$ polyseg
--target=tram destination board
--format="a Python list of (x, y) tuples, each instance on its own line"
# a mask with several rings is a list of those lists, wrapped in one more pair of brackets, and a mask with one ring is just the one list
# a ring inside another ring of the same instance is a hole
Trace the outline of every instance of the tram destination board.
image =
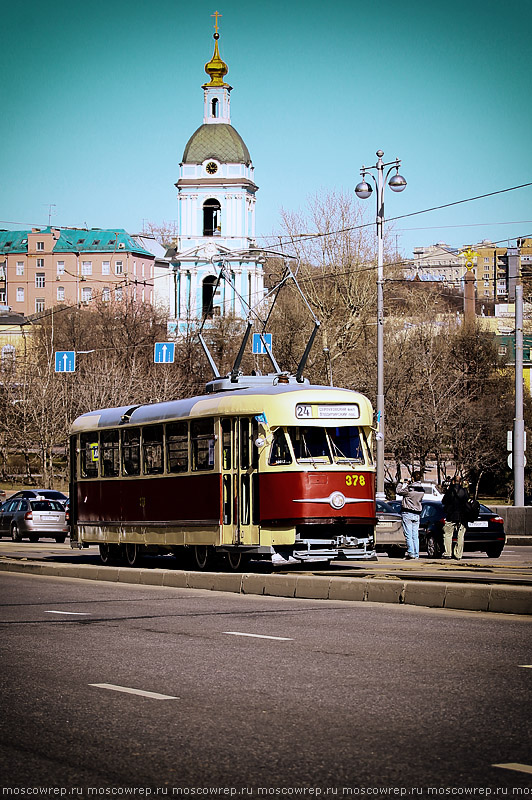
[(300, 419), (358, 419), (360, 416), (360, 407), (356, 404), (298, 404), (296, 407), (296, 417)]

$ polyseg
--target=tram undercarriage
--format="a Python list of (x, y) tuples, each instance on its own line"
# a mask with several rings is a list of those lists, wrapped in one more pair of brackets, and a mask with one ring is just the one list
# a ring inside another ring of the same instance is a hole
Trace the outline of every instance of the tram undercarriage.
[(337, 560), (376, 560), (373, 527), (369, 525), (308, 524), (297, 526), (291, 538), (287, 536), (285, 527), (282, 537), (275, 537), (275, 529), (269, 527), (260, 538), (264, 543), (254, 545), (221, 543), (219, 527), (213, 526), (208, 530), (187, 529), (171, 530), (154, 529), (147, 526), (104, 525), (78, 523), (71, 536), (71, 546), (75, 548), (87, 547), (91, 544), (99, 544), (101, 559), (104, 564), (122, 562), (134, 567), (147, 554), (173, 554), (185, 566), (201, 569), (215, 569), (226, 566), (232, 569), (239, 569), (253, 560), (271, 561), (275, 566), (290, 563), (304, 564)]

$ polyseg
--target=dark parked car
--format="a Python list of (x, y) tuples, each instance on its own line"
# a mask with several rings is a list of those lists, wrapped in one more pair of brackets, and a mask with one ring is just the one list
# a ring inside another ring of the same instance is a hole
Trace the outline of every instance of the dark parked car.
[(0, 506), (0, 536), (10, 536), (14, 542), (21, 541), (24, 537), (35, 543), (41, 538), (53, 538), (59, 543), (63, 543), (68, 533), (68, 527), (65, 522), (65, 511), (62, 503), (57, 500), (36, 499), (16, 497), (11, 498)]
[(43, 499), (56, 500), (60, 502), (64, 505), (67, 499), (68, 499), (66, 495), (60, 491), (47, 489), (36, 489), (34, 490), (21, 490), (13, 494), (10, 499), (18, 498), (35, 499)]
[(406, 550), (406, 544), (403, 532), (401, 517), (388, 502), (377, 500), (376, 505), (377, 526), (376, 527), (376, 548), (377, 552), (385, 552), (391, 557), (404, 557)]
[[(501, 555), (506, 540), (503, 519), (482, 503), (477, 521), (468, 523), (464, 541), (464, 552), (483, 551), (491, 558), (496, 558)], [(443, 528), (445, 521), (445, 511), (442, 503), (435, 501), (422, 501), (423, 508), (420, 520), (419, 534), (420, 538), (420, 550), (426, 550), (430, 558), (440, 558), (443, 553)]]

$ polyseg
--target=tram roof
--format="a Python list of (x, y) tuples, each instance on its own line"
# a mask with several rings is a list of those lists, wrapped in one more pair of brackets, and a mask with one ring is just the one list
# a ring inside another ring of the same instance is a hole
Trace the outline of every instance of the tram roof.
[[(364, 425), (372, 425), (373, 411), (370, 401), (365, 395), (351, 390), (331, 387), (295, 384), (278, 384), (271, 386), (256, 388), (244, 388), (152, 404), (140, 405), (129, 405), (92, 411), (79, 416), (72, 424), (71, 433), (114, 427), (121, 427), (200, 417), (227, 415), (250, 415), (265, 414), (268, 424), (274, 426), (301, 423), (307, 425), (334, 426), (340, 421), (347, 423), (351, 421)], [(360, 414), (355, 418), (342, 414), (310, 419), (296, 418), (295, 406), (302, 403), (325, 406), (343, 406), (357, 404)]]

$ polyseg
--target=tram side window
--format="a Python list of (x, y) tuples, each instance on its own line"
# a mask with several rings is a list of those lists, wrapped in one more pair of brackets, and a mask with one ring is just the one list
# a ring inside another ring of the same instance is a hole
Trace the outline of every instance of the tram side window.
[(156, 474), (160, 474), (164, 471), (163, 448), (163, 425), (156, 425), (143, 428), (142, 438), (143, 444), (143, 473), (151, 475)]
[(101, 433), (101, 445), (102, 473), (103, 477), (118, 477), (120, 472), (119, 449), (119, 430), (108, 430)]
[(225, 418), (221, 420), (222, 442), (222, 469), (227, 470), (231, 470), (232, 450), (232, 438), (231, 434), (232, 426), (232, 422), (230, 418)]
[(122, 438), (122, 464), (123, 474), (128, 476), (140, 474), (140, 428), (131, 428), (121, 430)]
[(249, 419), (243, 417), (240, 421), (240, 468), (244, 470), (248, 469), (250, 465), (250, 440)]
[(204, 471), (214, 469), (214, 446), (215, 442), (214, 433), (214, 418), (194, 420), (191, 424), (191, 441), (192, 469), (195, 471)]
[(356, 426), (342, 426), (340, 427), (328, 428), (328, 433), (331, 440), (335, 461), (342, 461), (353, 460), (359, 462), (364, 462), (364, 456), (359, 428)]
[(99, 449), (98, 433), (84, 433), (80, 435), (80, 463), (81, 477), (86, 478), (93, 478), (98, 477)]
[(188, 472), (188, 426), (187, 422), (167, 423), (166, 430), (167, 454), (167, 468), (170, 473)]
[(284, 430), (281, 428), (277, 428), (274, 434), (273, 440), (270, 451), (269, 462), (270, 465), (287, 465), (292, 463), (292, 459)]
[(316, 459), (323, 463), (330, 463), (330, 452), (325, 429), (320, 427), (303, 427), (289, 427), (289, 433), (297, 462), (306, 461), (312, 461)]

